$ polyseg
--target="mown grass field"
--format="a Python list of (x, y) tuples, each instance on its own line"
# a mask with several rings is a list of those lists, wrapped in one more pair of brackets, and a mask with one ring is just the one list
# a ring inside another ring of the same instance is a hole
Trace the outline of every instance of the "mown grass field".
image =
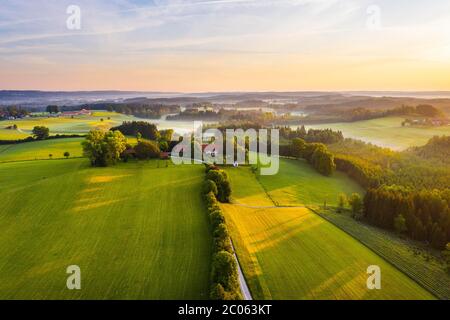
[(418, 146), (425, 145), (429, 139), (436, 135), (450, 135), (450, 126), (438, 127), (402, 127), (401, 123), (405, 119), (400, 117), (389, 117), (348, 123), (341, 123), (325, 124), (308, 126), (308, 128), (313, 128), (320, 129), (329, 128), (342, 131), (345, 137), (359, 139), (384, 147), (388, 147), (395, 150), (403, 150), (413, 146)]
[[(27, 137), (32, 134), (32, 131), (35, 126), (45, 126), (49, 128), (51, 135), (58, 134), (81, 134), (86, 133), (95, 128), (102, 129), (109, 129), (112, 127), (119, 125), (124, 121), (136, 120), (135, 117), (124, 115), (113, 112), (98, 111), (89, 116), (62, 117), (33, 117), (16, 120), (0, 121), (0, 140), (13, 140)], [(17, 125), (19, 130), (4, 129), (15, 124)]]
[(49, 155), (52, 154), (52, 159), (64, 158), (64, 152), (68, 151), (70, 153), (70, 157), (80, 157), (82, 154), (82, 148), (81, 143), (84, 138), (66, 138), (64, 139), (55, 139), (31, 142), (9, 145), (0, 146), (0, 163), (3, 162), (29, 160), (35, 160), (50, 159)]
[[(291, 181), (288, 177), (295, 171), (303, 170), (303, 165), (290, 166), (290, 160), (282, 160), (280, 173), (276, 176), (267, 176), (258, 181), (251, 172), (249, 168), (227, 169), (231, 179), (234, 204), (223, 205), (228, 224), (239, 259), (253, 296), (257, 299), (434, 299), (432, 295), (397, 269), (356, 240), (335, 226), (306, 208), (287, 208), (273, 207), (273, 203), (266, 193), (261, 183), (268, 189), (274, 191), (284, 187), (280, 181), (286, 181), (285, 187), (291, 187)], [(315, 183), (315, 179), (323, 179), (317, 173), (314, 178), (310, 172), (300, 182), (304, 187), (294, 189), (297, 193), (305, 192), (308, 196), (293, 196), (285, 197), (282, 193), (272, 192), (271, 198), (284, 205), (300, 205), (299, 199), (311, 199), (311, 191), (308, 186)], [(369, 265), (379, 265), (382, 271), (382, 290), (368, 290), (366, 286), (367, 275), (366, 270)], [(335, 198), (341, 192), (339, 184), (322, 182), (322, 188)], [(317, 185), (312, 185), (312, 190), (317, 191)]]
[(259, 180), (275, 204), (279, 206), (323, 205), (325, 201), (329, 205), (336, 205), (338, 201), (338, 197), (340, 193), (345, 193), (349, 195), (352, 193), (358, 193), (363, 194), (363, 189), (345, 174), (337, 171), (330, 177), (326, 177), (317, 173), (313, 167), (303, 160), (280, 159), (280, 168), (278, 174), (271, 176), (258, 176)]
[[(165, 161), (156, 161), (122, 164), (107, 168), (90, 168), (87, 159), (0, 163), (0, 188), (2, 203), (0, 217), (0, 299), (208, 299), (211, 246), (208, 218), (204, 209), (200, 190), (204, 172), (202, 166), (165, 166)], [(70, 291), (66, 287), (66, 268), (70, 265), (78, 265), (81, 269), (81, 290)]]

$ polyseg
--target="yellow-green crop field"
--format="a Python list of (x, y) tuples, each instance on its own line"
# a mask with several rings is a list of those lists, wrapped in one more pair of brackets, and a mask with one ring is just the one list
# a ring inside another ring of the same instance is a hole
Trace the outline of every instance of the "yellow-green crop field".
[[(314, 177), (305, 163), (294, 165), (291, 160), (281, 160), (281, 171), (276, 176), (256, 177), (248, 167), (227, 169), (231, 179), (234, 203), (223, 205), (227, 221), (242, 268), (254, 298), (259, 299), (431, 299), (435, 297), (385, 260), (358, 241), (335, 226), (301, 205), (300, 200), (305, 199), (309, 204), (315, 202), (315, 197), (310, 196), (309, 184), (321, 184), (322, 190), (329, 199), (336, 198), (341, 191), (339, 184), (331, 181), (340, 177), (324, 178), (318, 174)], [(369, 265), (379, 265), (382, 271), (382, 290), (368, 290), (366, 285), (367, 269)], [(296, 176), (303, 187), (290, 189), (288, 198), (278, 191), (291, 186), (291, 175)], [(308, 171), (303, 180), (297, 172), (303, 170)], [(355, 185), (346, 191), (361, 192)], [(294, 192), (306, 194), (302, 196), (291, 196)], [(318, 190), (318, 185), (312, 185), (313, 190)], [(280, 179), (286, 181), (284, 188)], [(275, 202), (279, 205), (288, 207), (276, 207)]]

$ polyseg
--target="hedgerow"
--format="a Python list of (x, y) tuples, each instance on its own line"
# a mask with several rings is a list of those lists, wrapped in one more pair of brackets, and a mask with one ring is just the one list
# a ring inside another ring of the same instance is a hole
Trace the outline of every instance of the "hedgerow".
[(221, 209), (217, 198), (219, 195), (228, 199), (232, 189), (226, 192), (227, 196), (224, 196), (224, 190), (221, 190), (216, 181), (218, 181), (221, 188), (224, 184), (229, 186), (228, 176), (223, 171), (219, 170), (215, 167), (207, 166), (207, 170), (206, 179), (203, 188), (203, 193), (205, 202), (208, 212), (212, 229), (213, 241), (213, 254), (211, 274), (211, 285), (210, 298), (216, 300), (242, 300), (241, 290), (240, 292), (238, 269), (231, 243), (231, 238), (226, 224), (224, 215)]

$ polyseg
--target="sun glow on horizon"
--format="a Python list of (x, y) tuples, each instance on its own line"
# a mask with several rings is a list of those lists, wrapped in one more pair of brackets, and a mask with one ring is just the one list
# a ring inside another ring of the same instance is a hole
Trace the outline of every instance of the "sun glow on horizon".
[[(81, 9), (81, 30), (68, 30), (66, 26), (68, 1), (53, 2), (41, 1), (7, 1), (0, 3), (0, 89), (83, 90), (125, 90), (186, 92), (221, 91), (374, 90), (450, 90), (450, 2), (442, 0), (436, 1), (431, 5), (421, 1), (376, 1), (377, 15), (367, 9), (374, 5), (374, 1), (304, 0), (248, 0), (186, 1), (174, 0), (78, 1)], [(374, 29), (370, 27), (375, 18), (378, 23)]]

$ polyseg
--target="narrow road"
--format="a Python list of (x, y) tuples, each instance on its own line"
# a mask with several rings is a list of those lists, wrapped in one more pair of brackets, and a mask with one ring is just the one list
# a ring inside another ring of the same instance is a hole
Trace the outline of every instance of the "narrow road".
[(241, 269), (239, 261), (235, 252), (234, 246), (232, 242), (231, 240), (231, 243), (234, 254), (234, 257), (237, 263), (238, 270), (239, 276), (239, 281), (241, 292), (243, 296), (244, 300), (253, 300), (251, 293), (247, 284), (245, 278)]

